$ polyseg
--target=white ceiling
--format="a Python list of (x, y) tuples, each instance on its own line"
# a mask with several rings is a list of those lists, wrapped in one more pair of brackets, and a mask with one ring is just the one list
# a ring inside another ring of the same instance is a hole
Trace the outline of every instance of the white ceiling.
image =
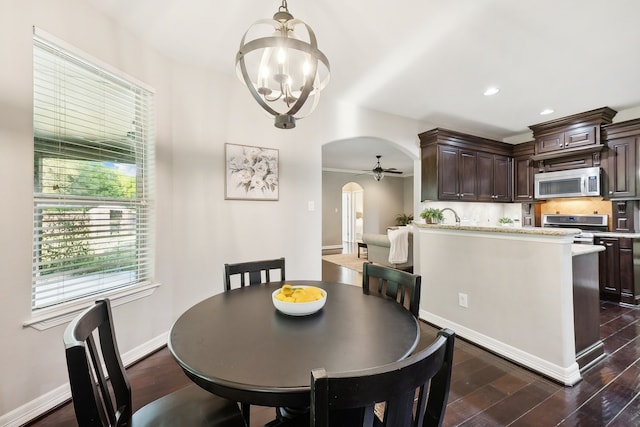
[[(331, 66), (331, 80), (323, 95), (377, 110), (422, 121), (429, 127), (443, 127), (499, 140), (528, 132), (529, 125), (605, 106), (619, 111), (640, 106), (640, 24), (640, 2), (636, 0), (599, 1), (595, 0), (399, 0), (383, 2), (379, 0), (288, 0), (288, 9), (295, 17), (303, 20), (315, 30), (319, 46), (329, 59)], [(235, 55), (242, 35), (255, 20), (272, 17), (282, 2), (278, 0), (234, 0), (226, 2), (207, 0), (88, 0), (164, 53), (178, 60), (233, 74)], [(413, 168), (405, 154), (376, 140), (353, 142), (367, 149), (352, 156), (349, 169), (373, 168), (376, 154), (383, 154), (383, 167)], [(323, 154), (323, 166), (342, 169), (332, 158), (345, 159), (347, 154), (334, 147)], [(492, 85), (499, 87), (501, 92), (491, 97), (482, 96), (485, 88)], [(548, 116), (538, 115), (546, 107), (556, 111)]]

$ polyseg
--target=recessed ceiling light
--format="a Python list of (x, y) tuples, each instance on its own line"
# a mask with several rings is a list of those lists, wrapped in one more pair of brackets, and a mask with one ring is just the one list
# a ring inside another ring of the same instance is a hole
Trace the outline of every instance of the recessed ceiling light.
[(491, 96), (497, 94), (500, 90), (499, 88), (495, 87), (489, 87), (485, 90), (484, 95), (487, 96)]
[(548, 115), (553, 113), (555, 111), (552, 109), (548, 108), (543, 110), (540, 112), (540, 115)]

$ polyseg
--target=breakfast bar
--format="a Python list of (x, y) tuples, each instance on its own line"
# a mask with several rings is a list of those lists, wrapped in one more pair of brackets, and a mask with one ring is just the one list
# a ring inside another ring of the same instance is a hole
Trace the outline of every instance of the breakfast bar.
[(506, 358), (566, 385), (576, 384), (581, 378), (580, 372), (600, 360), (604, 354), (597, 328), (599, 316), (597, 252), (604, 249), (599, 245), (573, 245), (573, 236), (579, 233), (579, 229), (558, 229), (462, 226), (417, 224), (419, 258), (416, 262), (416, 272), (423, 276), (420, 317), (436, 326), (452, 328), (459, 335)]

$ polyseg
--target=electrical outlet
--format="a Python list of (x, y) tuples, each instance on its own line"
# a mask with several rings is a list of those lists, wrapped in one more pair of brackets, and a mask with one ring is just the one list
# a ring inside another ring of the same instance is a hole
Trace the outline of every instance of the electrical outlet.
[(468, 295), (464, 293), (460, 293), (458, 294), (459, 300), (459, 304), (461, 307), (468, 308)]

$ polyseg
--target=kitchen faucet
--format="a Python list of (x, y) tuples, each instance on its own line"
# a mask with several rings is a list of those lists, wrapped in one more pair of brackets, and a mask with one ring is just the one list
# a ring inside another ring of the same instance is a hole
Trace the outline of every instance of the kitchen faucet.
[(441, 209), (441, 212), (447, 211), (447, 210), (452, 212), (454, 216), (456, 224), (456, 225), (460, 225), (461, 220), (457, 213), (451, 208), (447, 208), (449, 207)]

